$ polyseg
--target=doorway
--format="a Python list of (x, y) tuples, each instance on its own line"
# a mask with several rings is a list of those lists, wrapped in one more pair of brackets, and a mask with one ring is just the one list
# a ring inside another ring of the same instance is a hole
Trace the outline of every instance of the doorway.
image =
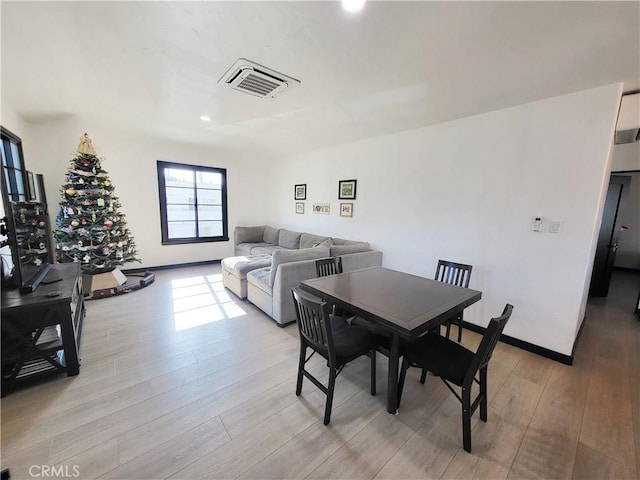
[(631, 176), (613, 174), (610, 178), (596, 250), (589, 292), (589, 297), (607, 297), (616, 255), (619, 247), (619, 238), (622, 227), (622, 216), (631, 185)]

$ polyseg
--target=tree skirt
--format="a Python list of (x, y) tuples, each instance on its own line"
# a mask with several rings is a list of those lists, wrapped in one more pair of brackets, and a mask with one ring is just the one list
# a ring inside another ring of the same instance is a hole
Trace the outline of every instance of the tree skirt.
[(99, 299), (128, 293), (145, 287), (153, 283), (155, 279), (155, 275), (150, 272), (145, 272), (144, 274), (136, 275), (130, 274), (131, 277), (138, 277), (137, 279), (129, 278), (123, 283), (113, 287), (94, 290), (86, 295), (85, 300)]

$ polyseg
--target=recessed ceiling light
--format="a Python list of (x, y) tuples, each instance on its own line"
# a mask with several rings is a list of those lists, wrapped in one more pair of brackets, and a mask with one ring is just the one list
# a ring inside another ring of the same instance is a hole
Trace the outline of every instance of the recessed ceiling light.
[(200, 115), (200, 120), (204, 122), (210, 122), (211, 120), (212, 119), (208, 116), (202, 115), (201, 117)]
[(353, 13), (360, 11), (363, 7), (366, 1), (367, 0), (342, 0), (342, 5), (344, 10), (348, 12)]

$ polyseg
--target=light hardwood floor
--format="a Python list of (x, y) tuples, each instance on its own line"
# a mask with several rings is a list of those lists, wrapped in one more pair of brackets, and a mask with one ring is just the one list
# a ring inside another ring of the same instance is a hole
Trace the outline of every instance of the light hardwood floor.
[[(126, 479), (263, 478), (384, 478), (637, 479), (640, 472), (640, 325), (630, 311), (640, 285), (640, 275), (616, 272), (610, 297), (591, 301), (573, 366), (567, 366), (500, 343), (489, 366), (489, 412), (487, 424), (473, 417), (473, 454), (462, 451), (460, 405), (439, 380), (429, 376), (425, 385), (418, 383), (419, 369), (410, 369), (399, 415), (386, 414), (386, 357), (379, 356), (377, 397), (368, 394), (368, 361), (364, 357), (349, 365), (338, 378), (331, 425), (322, 425), (324, 396), (308, 381), (300, 398), (294, 392), (299, 346), (295, 324), (280, 329), (256, 308), (223, 290), (219, 265), (156, 272), (155, 284), (131, 294), (88, 302), (83, 335), (80, 376), (60, 377), (13, 393), (2, 399), (2, 467), (11, 469), (12, 479), (42, 477), (42, 466), (54, 466), (59, 477)], [(464, 343), (475, 350), (480, 336), (465, 330)], [(319, 359), (312, 367), (320, 374), (328, 369)]]

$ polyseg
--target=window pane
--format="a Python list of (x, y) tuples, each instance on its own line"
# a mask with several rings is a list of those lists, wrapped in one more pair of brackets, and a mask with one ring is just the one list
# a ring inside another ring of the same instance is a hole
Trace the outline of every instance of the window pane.
[(188, 204), (195, 205), (194, 193), (193, 189), (188, 188), (166, 187), (166, 202), (169, 204)]
[(195, 222), (168, 222), (168, 235), (170, 239), (183, 238), (191, 238), (196, 236)]
[(5, 154), (5, 143), (3, 140), (2, 145), (1, 151), (2, 159), (2, 164), (6, 166), (7, 164), (7, 160)]
[(220, 190), (211, 190), (198, 188), (197, 192), (198, 200), (198, 204), (201, 205), (205, 204), (212, 205), (222, 205), (222, 194)]
[(199, 187), (212, 188), (216, 188), (220, 189), (222, 184), (222, 176), (220, 173), (204, 171), (199, 171), (196, 173), (197, 185)]
[(191, 205), (167, 205), (167, 219), (169, 222), (186, 220), (195, 222), (195, 208)]
[(12, 191), (10, 180), (9, 169), (5, 169), (5, 179), (6, 183), (5, 184), (7, 188), (7, 193), (9, 194), (16, 193)]
[(22, 198), (25, 194), (24, 181), (23, 179), (22, 172), (19, 170), (12, 170), (15, 174), (16, 183), (17, 187), (17, 192)]
[(222, 206), (206, 206), (198, 205), (198, 220), (222, 220)]
[(164, 169), (165, 184), (167, 187), (172, 186), (181, 186), (186, 187), (193, 186), (194, 182), (194, 176), (192, 170), (185, 169), (169, 168)]
[(208, 237), (223, 236), (223, 226), (222, 221), (198, 221), (199, 235), (201, 237)]
[(11, 147), (13, 163), (13, 167), (17, 169), (21, 169), (22, 167), (21, 160), (17, 144), (13, 143), (11, 143)]

